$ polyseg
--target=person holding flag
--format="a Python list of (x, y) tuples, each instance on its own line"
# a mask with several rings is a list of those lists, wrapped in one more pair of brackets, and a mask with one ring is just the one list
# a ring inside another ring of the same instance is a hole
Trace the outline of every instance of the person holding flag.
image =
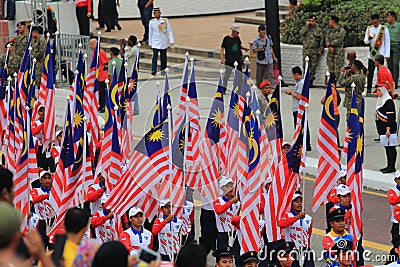
[(88, 192), (87, 192), (85, 201), (91, 202), (92, 204), (92, 214), (100, 208), (101, 204), (101, 200), (102, 196), (106, 193), (107, 189), (106, 188), (105, 180), (104, 176), (100, 172), (97, 177), (98, 182), (94, 184), (89, 186)]
[(235, 216), (240, 209), (239, 197), (234, 195), (234, 184), (233, 180), (225, 176), (222, 176), (219, 182), (223, 195), (215, 200), (214, 200), (213, 204), (214, 210), (216, 214), (216, 223), (218, 231), (217, 242), (217, 249), (221, 247), (225, 247), (229, 245), (229, 233), (233, 230), (233, 226), (231, 222), (232, 217)]
[(96, 238), (101, 244), (107, 242), (114, 240), (113, 233), (115, 229), (113, 229), (114, 227), (114, 223), (113, 219), (114, 217), (114, 213), (108, 209), (104, 208), (104, 204), (107, 200), (109, 195), (108, 194), (104, 194), (101, 198), (101, 208), (94, 213), (92, 218), (91, 221), (91, 226), (96, 229), (95, 230), (96, 234)]

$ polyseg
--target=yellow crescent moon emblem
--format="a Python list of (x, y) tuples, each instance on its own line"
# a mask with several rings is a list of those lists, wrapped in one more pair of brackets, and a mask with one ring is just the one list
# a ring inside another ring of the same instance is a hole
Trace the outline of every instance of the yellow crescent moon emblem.
[(334, 120), (334, 118), (330, 112), (329, 107), (331, 103), (333, 100), (333, 95), (332, 95), (328, 97), (325, 102), (325, 111), (327, 115), (330, 119)]
[(114, 106), (117, 106), (115, 105), (119, 106), (117, 102), (116, 103), (116, 99), (118, 92), (118, 86), (117, 84), (112, 88), (111, 95), (111, 99), (112, 101)]
[(24, 83), (26, 89), (28, 86), (29, 71), (25, 71), (24, 74)]
[(258, 146), (257, 142), (253, 137), (252, 139), (252, 145), (254, 153), (253, 158), (250, 163), (251, 164), (253, 164), (256, 160), (258, 156)]
[(245, 116), (242, 128), (242, 131), (245, 137), (246, 135), (247, 137), (246, 128), (245, 126), (248, 121), (250, 124), (250, 116)]
[(272, 103), (276, 103), (277, 106), (279, 106), (278, 99), (276, 98), (271, 98), (270, 102), (269, 103), (270, 106)]
[[(22, 155), (26, 155), (27, 153), (28, 147), (25, 143), (24, 145), (24, 152), (23, 150)], [(27, 138), (27, 135), (25, 131), (24, 134), (24, 142)]]
[(109, 118), (109, 115), (108, 108), (105, 108), (105, 122), (107, 122)]
[(44, 66), (45, 66), (46, 71), (48, 74), (48, 62), (50, 58), (50, 55), (46, 55), (45, 62)]
[[(82, 151), (81, 156), (77, 161), (76, 159), (74, 163), (80, 164), (78, 163), (82, 162), (83, 158), (83, 153)], [(82, 138), (81, 140), (83, 141)]]

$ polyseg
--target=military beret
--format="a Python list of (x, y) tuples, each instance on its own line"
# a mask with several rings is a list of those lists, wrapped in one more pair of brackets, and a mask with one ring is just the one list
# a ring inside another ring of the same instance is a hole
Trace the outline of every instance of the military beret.
[(270, 82), (267, 80), (263, 81), (260, 85), (259, 88), (262, 89), (267, 86), (270, 86)]

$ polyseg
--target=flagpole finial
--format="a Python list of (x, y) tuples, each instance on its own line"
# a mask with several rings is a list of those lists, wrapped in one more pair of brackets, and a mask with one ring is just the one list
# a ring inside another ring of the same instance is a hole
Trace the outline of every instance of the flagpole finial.
[(65, 99), (68, 103), (70, 100), (70, 96), (66, 96)]
[(185, 54), (186, 58), (187, 57), (189, 56), (189, 52), (187, 51)]
[(83, 46), (81, 42), (78, 44), (79, 49), (80, 48), (84, 47)]
[(192, 56), (190, 59), (190, 62), (194, 62), (194, 58)]
[(84, 53), (83, 58), (86, 59), (87, 59), (87, 53)]
[(33, 50), (32, 46), (29, 46), (28, 50), (31, 51)]
[(58, 30), (57, 32), (56, 30), (55, 35), (58, 36), (59, 34)]
[(29, 111), (30, 109), (29, 105), (28, 107), (27, 105), (25, 108), (26, 111)]
[(254, 83), (252, 86), (252, 90), (254, 90), (254, 92), (257, 88), (257, 87)]
[(11, 43), (7, 44), (7, 48), (11, 48), (11, 44), (9, 44)]
[(88, 119), (85, 115), (83, 118), (84, 123), (85, 122), (89, 121), (88, 120)]
[(256, 114), (258, 117), (261, 113), (259, 109), (256, 110)]
[(118, 106), (116, 104), (114, 107), (115, 112), (116, 111), (118, 110)]
[(108, 77), (105, 81), (106, 84), (109, 84), (109, 80)]
[(101, 36), (101, 31), (98, 31), (98, 36)]
[(17, 77), (17, 73), (15, 71), (13, 75), (15, 77)]
[(74, 72), (76, 75), (80, 73), (79, 72), (78, 70), (74, 70), (76, 71)]
[(116, 61), (113, 61), (112, 64), (114, 66), (116, 66)]
[(50, 33), (48, 32), (47, 31), (46, 37), (50, 37)]
[(367, 93), (366, 91), (363, 91), (362, 96), (364, 99), (366, 97)]
[(171, 110), (172, 108), (172, 107), (169, 103), (167, 106), (167, 110)]
[(234, 64), (235, 69), (238, 65), (238, 62), (236, 60), (234, 63)]
[(141, 43), (139, 42), (138, 42), (137, 47), (140, 48), (141, 47)]
[(190, 97), (188, 95), (186, 98), (186, 102), (190, 102)]
[(156, 83), (157, 88), (158, 87), (160, 86), (160, 82), (158, 80)]
[(304, 106), (307, 110), (309, 108), (309, 104), (307, 103), (306, 102)]
[(169, 72), (169, 68), (167, 68), (164, 70), (166, 74), (167, 73)]
[(305, 58), (306, 63), (307, 62), (309, 61), (309, 57), (307, 55)]
[(126, 62), (125, 61), (124, 67), (127, 68), (129, 64)]
[(250, 59), (249, 61), (249, 57), (246, 57), (245, 60), (246, 65), (248, 62), (249, 64)]
[(246, 94), (246, 97), (249, 98), (251, 94), (250, 94), (249, 90)]
[(34, 62), (32, 63), (36, 63), (37, 61), (35, 57), (32, 61)]
[(327, 75), (325, 76), (329, 78), (330, 76), (330, 72), (328, 70), (325, 75)]
[(30, 23), (30, 26), (35, 26), (35, 24), (32, 20)]
[(220, 74), (222, 75), (224, 72), (225, 71), (221, 68), (219, 71)]
[(278, 78), (279, 81), (282, 81), (283, 79), (281, 75), (279, 75)]
[(12, 80), (11, 76), (8, 76), (7, 81), (11, 82)]
[(353, 90), (356, 86), (357, 85), (353, 82), (351, 85), (351, 86)]

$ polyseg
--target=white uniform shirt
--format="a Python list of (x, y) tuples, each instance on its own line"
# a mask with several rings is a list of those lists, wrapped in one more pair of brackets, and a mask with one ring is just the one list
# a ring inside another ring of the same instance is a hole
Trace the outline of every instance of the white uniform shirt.
[[(368, 44), (372, 47), (374, 47), (379, 34), (380, 30), (383, 25), (379, 25), (378, 27), (375, 27), (371, 25), (366, 30), (364, 40), (364, 44)], [(382, 40), (382, 44), (379, 50), (378, 54), (380, 54), (384, 56), (385, 57), (390, 57), (390, 35), (388, 30), (386, 26), (384, 32), (384, 34)], [(373, 39), (369, 40), (369, 36), (375, 37)], [(368, 57), (368, 59), (371, 59), (370, 54), (369, 52)]]
[[(310, 237), (309, 234), (311, 232), (312, 222), (312, 218), (310, 215), (306, 214), (304, 219), (300, 219), (295, 222), (294, 224), (283, 229), (284, 236), (286, 241), (295, 243), (295, 248), (299, 249), (300, 247), (306, 248), (310, 247), (309, 240)], [(286, 214), (288, 218), (292, 218), (296, 216), (291, 212), (290, 212)]]
[[(233, 216), (236, 216), (238, 211), (240, 210), (240, 201), (236, 203), (231, 205), (231, 207), (223, 213), (219, 215), (218, 214), (214, 215), (216, 216), (216, 223), (218, 231), (219, 232), (223, 233), (224, 232), (228, 232), (233, 230), (233, 226), (231, 222)], [(224, 200), (223, 197), (219, 197), (217, 200), (220, 202), (221, 206), (228, 202)]]
[(130, 253), (131, 256), (135, 256), (136, 258), (138, 250), (141, 248), (149, 249), (150, 244), (152, 239), (152, 233), (142, 227), (141, 231), (134, 230), (132, 227), (124, 231), (125, 235), (121, 235), (121, 241), (125, 241), (122, 239), (127, 238), (126, 233), (129, 237), (130, 243), (132, 247), (132, 251)]
[[(176, 218), (172, 221), (168, 222), (164, 228), (158, 233), (159, 246), (159, 250), (160, 254), (167, 255), (171, 253), (178, 253), (180, 248), (179, 239), (181, 229), (183, 224), (182, 220), (175, 217)], [(163, 216), (159, 217), (160, 222), (163, 222), (164, 220)]]
[[(44, 199), (44, 200), (35, 204), (34, 203), (34, 208), (35, 212), (39, 217), (41, 220), (53, 218), (57, 215), (56, 214), (52, 205), (48, 199)], [(44, 195), (49, 193), (43, 191), (42, 187), (38, 188), (33, 188), (31, 192), (32, 192), (31, 195), (34, 191), (39, 196)]]
[(153, 18), (149, 23), (149, 46), (156, 49), (166, 49), (170, 46), (168, 45), (174, 43), (174, 38), (172, 30), (169, 22), (167, 18), (160, 17), (159, 19)]

